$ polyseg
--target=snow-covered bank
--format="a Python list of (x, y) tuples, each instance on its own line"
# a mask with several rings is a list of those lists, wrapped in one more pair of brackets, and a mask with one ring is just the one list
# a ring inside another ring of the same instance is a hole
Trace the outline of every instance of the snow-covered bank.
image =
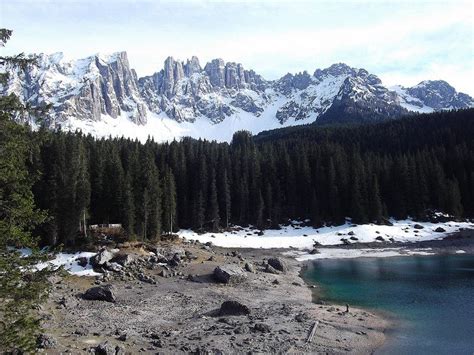
[[(89, 259), (97, 253), (89, 252), (65, 253), (59, 252), (61, 253), (53, 254), (54, 258), (36, 265), (36, 269), (41, 270), (47, 267), (55, 269), (62, 267), (71, 274), (79, 276), (97, 276), (101, 274), (94, 271), (91, 264), (89, 263)], [(32, 250), (28, 248), (24, 248), (16, 250), (22, 255), (26, 257), (32, 255)], [(79, 264), (79, 258), (87, 258), (87, 263), (84, 267)]]
[[(230, 232), (198, 234), (190, 230), (181, 230), (178, 234), (182, 237), (189, 240), (197, 240), (203, 243), (211, 242), (216, 246), (238, 248), (286, 248), (307, 249), (312, 248), (315, 243), (322, 245), (338, 245), (347, 243), (389, 242), (416, 242), (444, 238), (450, 233), (456, 232), (463, 228), (474, 228), (474, 223), (452, 221), (443, 223), (417, 222), (410, 220), (391, 220), (392, 226), (371, 224), (361, 225), (354, 225), (349, 223), (339, 226), (316, 228), (305, 226), (300, 226), (297, 221), (278, 230), (264, 230), (262, 235), (258, 235), (260, 231), (249, 228), (242, 228)], [(444, 232), (435, 232), (439, 228), (443, 228)]]
[[(403, 220), (399, 221), (391, 220), (392, 226), (370, 224), (364, 225), (355, 225), (348, 223), (340, 226), (316, 228), (304, 226), (302, 222), (294, 222), (277, 230), (269, 230), (261, 231), (251, 228), (245, 228), (235, 227), (233, 231), (218, 233), (209, 233), (199, 234), (189, 230), (181, 230), (178, 235), (186, 240), (196, 240), (202, 243), (210, 242), (214, 245), (222, 247), (235, 248), (272, 249), (270, 248), (291, 249), (284, 254), (294, 257), (300, 261), (314, 259), (337, 258), (376, 257), (385, 257), (401, 255), (428, 255), (433, 253), (429, 248), (419, 249), (408, 249), (400, 247), (373, 248), (317, 248), (319, 253), (310, 253), (315, 245), (332, 246), (353, 243), (386, 242), (396, 242), (409, 243), (445, 238), (448, 234), (464, 229), (474, 229), (474, 223), (467, 222), (423, 223), (410, 220)], [(88, 260), (96, 253), (88, 252), (79, 252), (75, 253), (57, 253), (51, 260), (37, 265), (38, 270), (48, 266), (55, 268), (62, 267), (71, 274), (81, 276), (96, 276), (101, 274), (94, 271)], [(20, 249), (21, 253), (26, 256), (32, 254), (30, 249)], [(86, 258), (87, 262), (84, 267), (80, 265), (78, 258)], [(464, 253), (465, 251), (459, 249), (456, 253)], [(443, 232), (435, 231), (442, 227)]]
[(71, 274), (79, 276), (97, 276), (102, 274), (95, 272), (89, 262), (84, 267), (79, 264), (77, 258), (84, 258), (88, 259), (96, 254), (91, 252), (78, 252), (73, 254), (69, 253), (61, 253), (55, 254), (54, 259), (48, 261), (43, 263), (38, 264), (37, 267), (40, 270), (44, 268), (49, 266), (56, 269), (62, 266), (67, 271)]
[(284, 255), (292, 257), (299, 261), (303, 261), (319, 259), (340, 259), (366, 257), (378, 257), (376, 258), (385, 257), (401, 256), (422, 255), (434, 255), (430, 248), (426, 248), (410, 250), (402, 248), (386, 248), (372, 249), (368, 248), (354, 249), (332, 248), (319, 248), (317, 254), (309, 254), (303, 251), (289, 251), (284, 253)]

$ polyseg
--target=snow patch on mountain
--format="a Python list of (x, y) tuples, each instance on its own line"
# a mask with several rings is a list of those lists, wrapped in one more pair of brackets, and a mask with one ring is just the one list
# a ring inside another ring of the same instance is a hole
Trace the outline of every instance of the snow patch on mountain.
[(427, 106), (419, 99), (410, 95), (407, 91), (407, 89), (399, 85), (390, 87), (390, 90), (396, 92), (399, 98), (399, 104), (404, 108), (408, 110), (413, 112), (424, 113), (429, 113), (434, 112), (434, 108)]

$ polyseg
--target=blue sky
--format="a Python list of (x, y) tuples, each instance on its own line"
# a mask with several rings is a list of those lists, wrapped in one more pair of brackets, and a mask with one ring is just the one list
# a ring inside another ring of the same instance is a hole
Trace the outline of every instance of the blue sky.
[(3, 51), (7, 53), (25, 52), (50, 53), (61, 51), (72, 57), (83, 57), (99, 52), (128, 51), (131, 66), (137, 70), (139, 76), (148, 75), (162, 68), (164, 59), (169, 55), (183, 60), (197, 54), (203, 66), (209, 59), (220, 57), (227, 61), (242, 62), (246, 68), (253, 69), (268, 79), (278, 78), (286, 73), (306, 70), (311, 73), (317, 68), (324, 68), (335, 62), (344, 62), (355, 67), (362, 67), (380, 76), (385, 85), (402, 84), (413, 85), (424, 79), (444, 79), (461, 91), (474, 95), (474, 10), (472, 1), (279, 1), (210, 1), (94, 0), (0, 0), (0, 26), (14, 29), (14, 36)]

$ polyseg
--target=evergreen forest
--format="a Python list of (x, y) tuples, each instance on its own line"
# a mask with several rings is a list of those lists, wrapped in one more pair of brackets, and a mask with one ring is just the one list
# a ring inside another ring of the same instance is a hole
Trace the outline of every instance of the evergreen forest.
[(63, 244), (69, 246), (81, 244), (87, 236), (87, 226), (97, 224), (121, 224), (127, 239), (147, 240), (185, 227), (198, 231), (216, 231), (232, 225), (253, 225), (259, 228), (277, 227), (290, 219), (307, 220), (314, 226), (343, 223), (348, 216), (354, 223), (383, 223), (387, 217), (424, 219), (429, 211), (441, 211), (457, 217), (472, 217), (474, 213), (474, 109), (411, 116), (400, 120), (357, 126), (324, 127), (309, 125), (264, 132), (256, 136), (244, 131), (236, 133), (230, 143), (220, 143), (188, 138), (167, 143), (145, 142), (121, 138), (98, 139), (79, 133), (52, 132), (44, 129), (29, 133), (35, 148), (29, 160), (29, 171), (39, 176), (32, 187), (37, 207), (47, 212), (49, 219), (37, 230), (45, 245)]

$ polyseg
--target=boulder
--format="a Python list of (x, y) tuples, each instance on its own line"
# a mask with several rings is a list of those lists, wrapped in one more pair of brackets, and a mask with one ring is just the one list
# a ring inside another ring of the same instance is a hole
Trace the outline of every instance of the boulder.
[(177, 267), (180, 263), (181, 265), (181, 258), (179, 254), (177, 253), (175, 253), (173, 257), (168, 263), (171, 267)]
[(222, 316), (233, 316), (246, 315), (250, 314), (250, 309), (245, 305), (244, 305), (237, 301), (227, 301), (223, 302), (219, 311), (219, 315)]
[(280, 272), (274, 268), (269, 264), (266, 264), (265, 272), (273, 274), (279, 274)]
[(118, 272), (122, 271), (123, 266), (119, 264), (114, 262), (108, 262), (104, 265), (106, 269), (114, 272)]
[(443, 233), (447, 231), (445, 229), (441, 227), (437, 227), (434, 231), (439, 233)]
[(116, 355), (116, 349), (110, 344), (106, 341), (105, 342), (100, 344), (90, 350), (93, 350), (93, 353), (101, 355)]
[(309, 316), (305, 313), (298, 313), (295, 317), (295, 319), (296, 321), (302, 323), (300, 322), (304, 322), (309, 319)]
[(419, 224), (415, 224), (413, 227), (415, 229), (422, 229), (425, 227)]
[(89, 261), (87, 257), (79, 257), (75, 259), (75, 260), (79, 266), (84, 267), (82, 268), (86, 267)]
[(136, 278), (143, 282), (151, 284), (156, 284), (156, 282), (153, 278), (149, 276), (144, 274), (145, 273), (139, 273)]
[(110, 260), (111, 262), (116, 263), (122, 266), (127, 266), (131, 264), (135, 259), (133, 255), (129, 254), (117, 254)]
[(111, 261), (114, 256), (113, 252), (105, 248), (102, 248), (97, 254), (90, 258), (90, 262), (93, 267), (99, 267), (104, 266), (107, 262)]
[(271, 327), (267, 324), (263, 323), (256, 323), (253, 328), (253, 330), (257, 332), (268, 333), (271, 331)]
[(287, 272), (288, 270), (288, 268), (285, 262), (281, 259), (277, 257), (272, 258), (268, 259), (268, 264), (272, 266), (275, 269), (282, 272)]
[(110, 285), (105, 285), (101, 286), (98, 286), (90, 288), (83, 294), (83, 298), (87, 300), (94, 300), (110, 302), (115, 303), (116, 301), (115, 296), (112, 290), (112, 286)]
[(251, 263), (247, 262), (245, 264), (245, 270), (251, 273), (255, 273), (255, 269), (253, 265)]
[(36, 344), (38, 348), (43, 349), (50, 349), (56, 347), (57, 343), (56, 339), (53, 337), (49, 335), (44, 334), (40, 334), (37, 338), (36, 340)]
[(237, 265), (233, 264), (226, 264), (221, 266), (216, 267), (213, 274), (215, 279), (219, 282), (227, 284), (235, 284), (243, 282), (247, 279), (247, 275), (243, 269)]

